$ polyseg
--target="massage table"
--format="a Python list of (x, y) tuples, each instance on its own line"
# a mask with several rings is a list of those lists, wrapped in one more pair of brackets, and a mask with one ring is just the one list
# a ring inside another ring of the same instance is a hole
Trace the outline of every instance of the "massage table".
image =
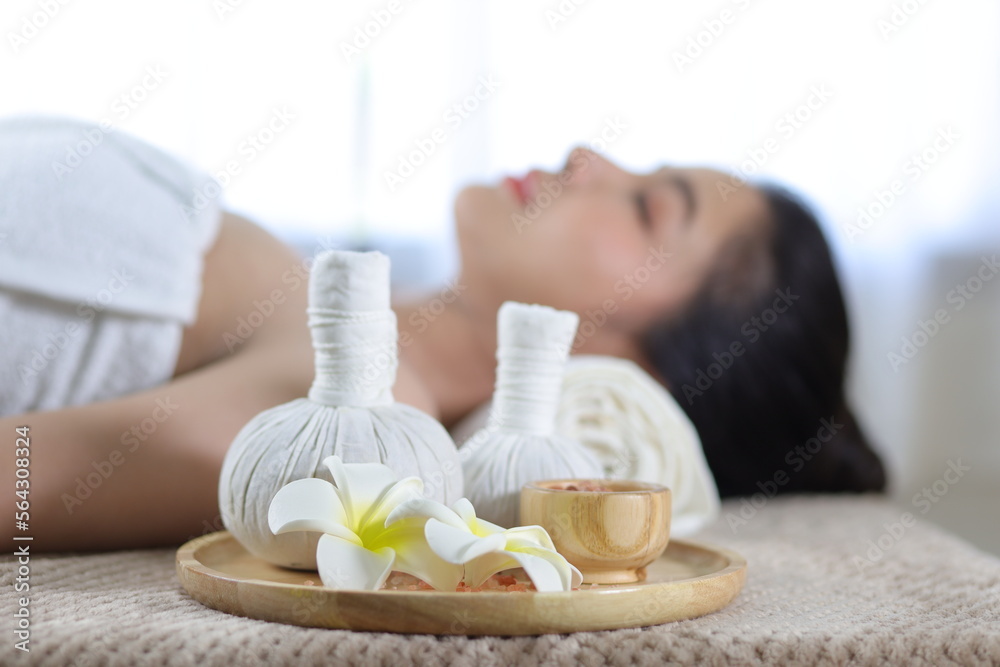
[[(11, 613), (20, 594), (13, 592), (18, 563), (9, 555), (2, 570), (4, 644), (0, 664), (65, 665), (223, 665), (227, 667), (259, 665), (634, 665), (691, 664), (718, 665), (1000, 665), (1000, 560), (935, 527), (911, 508), (897, 506), (880, 496), (792, 496), (767, 499), (759, 494), (753, 501), (727, 500), (717, 521), (691, 539), (736, 550), (748, 560), (746, 586), (731, 605), (709, 616), (645, 628), (531, 637), (481, 637), (383, 634), (299, 627), (237, 617), (202, 606), (181, 587), (175, 571), (175, 548), (87, 554), (32, 555), (31, 560), (30, 653), (15, 650)], [(901, 521), (907, 510), (916, 521)]]

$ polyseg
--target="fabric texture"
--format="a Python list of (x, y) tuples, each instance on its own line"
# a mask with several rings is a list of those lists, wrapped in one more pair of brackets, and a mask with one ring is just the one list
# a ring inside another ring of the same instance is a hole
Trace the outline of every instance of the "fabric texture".
[(463, 443), (460, 451), (467, 498), (475, 507), (479, 518), (508, 529), (520, 525), (520, 491), (525, 484), (538, 480), (603, 478), (603, 466), (582, 442), (556, 431), (556, 415), (560, 405), (569, 352), (579, 321), (578, 314), (541, 305), (507, 301), (500, 306), (497, 319), (496, 377), (487, 422)]
[[(899, 531), (904, 510), (878, 497), (793, 496), (769, 499), (758, 509), (733, 500), (723, 503), (722, 517), (696, 538), (738, 551), (749, 561), (746, 587), (728, 608), (702, 618), (640, 629), (530, 637), (445, 637), (354, 632), (294, 627), (232, 616), (203, 606), (189, 597), (176, 579), (174, 549), (31, 557), (31, 653), (14, 657), (11, 612), (1, 615), (0, 634), (8, 639), (2, 662), (12, 664), (97, 666), (136, 665), (470, 665), (726, 665), (1000, 665), (1000, 561), (935, 527), (923, 517)], [(0, 578), (4, 610), (15, 610), (16, 561), (8, 556)]]
[(290, 567), (315, 567), (319, 533), (296, 531), (275, 536), (269, 528), (269, 508), (276, 493), (290, 482), (311, 477), (334, 481), (323, 461), (334, 454), (347, 464), (384, 463), (401, 479), (415, 475), (423, 480), (423, 496), (449, 505), (463, 496), (462, 470), (453, 440), (437, 419), (409, 405), (395, 402), (391, 390), (398, 366), (396, 317), (390, 305), (390, 259), (379, 252), (336, 251), (319, 253), (310, 274), (308, 320), (315, 356), (315, 377), (307, 398), (298, 398), (258, 413), (243, 426), (228, 448), (221, 469), (218, 498), (223, 523), (250, 552), (273, 563)]
[[(580, 441), (597, 459), (608, 478), (641, 480), (665, 485), (672, 490), (672, 534), (683, 537), (692, 534), (718, 517), (720, 499), (714, 480), (705, 458), (697, 432), (690, 420), (668, 391), (632, 361), (607, 356), (579, 355), (570, 357), (566, 365), (556, 417), (556, 433)], [(479, 407), (451, 430), (462, 456), (467, 442), (476, 430), (487, 425), (490, 407), (489, 403)]]
[(105, 400), (162, 384), (172, 377), (182, 340), (182, 325), (175, 320), (98, 311), (85, 304), (75, 304), (20, 292), (6, 292), (0, 288), (0, 321), (11, 325), (0, 327), (0, 403), (0, 416), (55, 409)]
[(122, 132), (88, 122), (56, 117), (28, 116), (0, 120), (0, 232), (5, 235), (0, 248), (0, 286), (73, 302), (86, 302), (106, 288), (116, 272), (130, 276), (128, 287), (115, 296), (115, 312), (174, 318), (188, 325), (194, 320), (200, 295), (202, 254), (217, 234), (219, 185), (209, 175), (192, 168), (164, 152)]
[(0, 389), (0, 415), (51, 409), (103, 400), (160, 384), (172, 375), (184, 326), (194, 321), (200, 299), (203, 256), (219, 229), (218, 186), (205, 174), (147, 144), (107, 126), (58, 117), (28, 116), (0, 120), (0, 316), (7, 325), (0, 330), (0, 376), (8, 379)]

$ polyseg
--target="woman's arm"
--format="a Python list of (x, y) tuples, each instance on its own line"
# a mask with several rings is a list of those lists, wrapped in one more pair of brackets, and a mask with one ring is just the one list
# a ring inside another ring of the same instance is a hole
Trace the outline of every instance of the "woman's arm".
[(303, 394), (307, 384), (281, 351), (262, 344), (181, 377), (162, 387), (103, 403), (0, 420), (0, 431), (10, 442), (9, 455), (2, 464), (4, 484), (13, 496), (13, 446), (16, 427), (29, 426), (31, 442), (30, 491), (30, 532), (38, 549), (100, 549), (141, 547), (175, 543), (202, 532), (203, 521), (217, 526), (217, 482), (225, 451), (238, 430), (257, 412)]
[[(306, 394), (313, 377), (312, 351), (306, 322), (307, 288), (305, 265), (295, 253), (248, 221), (226, 215), (216, 243), (206, 257), (202, 295), (196, 324), (185, 332), (175, 379), (163, 386), (102, 403), (0, 419), (0, 490), (14, 503), (16, 427), (30, 428), (30, 529), (22, 534), (33, 536), (35, 548), (49, 550), (134, 548), (178, 543), (220, 525), (217, 498), (218, 477), (226, 450), (239, 429), (258, 412)], [(433, 413), (416, 379), (403, 367), (395, 387), (397, 398)], [(264, 315), (264, 321), (247, 336), (239, 323), (256, 310)]]
[[(217, 526), (217, 479), (227, 447), (240, 428), (257, 412), (305, 394), (312, 379), (312, 358), (305, 316), (307, 287), (300, 257), (251, 222), (225, 214), (217, 240), (204, 259), (203, 288), (196, 323), (184, 332), (175, 378), (163, 386), (101, 403), (0, 419), (0, 487), (15, 501), (14, 453), (15, 429), (27, 425), (30, 433), (30, 533), (38, 549), (97, 549), (150, 546), (177, 542), (202, 531), (203, 522)], [(280, 301), (260, 325), (247, 336), (238, 323), (280, 293)]]

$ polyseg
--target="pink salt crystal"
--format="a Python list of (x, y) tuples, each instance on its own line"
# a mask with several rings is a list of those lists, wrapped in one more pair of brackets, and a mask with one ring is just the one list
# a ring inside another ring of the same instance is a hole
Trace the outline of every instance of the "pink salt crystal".
[[(514, 574), (494, 574), (477, 587), (471, 587), (464, 580), (455, 587), (455, 592), (481, 592), (485, 591), (514, 592), (525, 592), (537, 590), (529, 580), (525, 581), (516, 575), (524, 573), (520, 568), (507, 571)], [(425, 581), (411, 575), (394, 571), (385, 584), (382, 590), (421, 591), (433, 591), (433, 587)]]
[(577, 483), (572, 482), (550, 487), (554, 490), (580, 491), (589, 492), (608, 492), (613, 490), (606, 486), (600, 484), (592, 480), (582, 480)]

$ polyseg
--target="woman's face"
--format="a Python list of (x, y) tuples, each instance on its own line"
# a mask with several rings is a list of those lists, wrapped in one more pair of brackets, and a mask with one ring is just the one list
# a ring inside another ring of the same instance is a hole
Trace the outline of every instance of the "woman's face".
[(466, 187), (454, 204), (462, 266), (459, 280), (484, 313), (494, 312), (504, 300), (538, 303), (579, 313), (582, 325), (588, 320), (607, 333), (639, 334), (658, 319), (682, 307), (704, 281), (723, 246), (732, 238), (765, 233), (767, 207), (763, 194), (748, 185), (735, 187), (727, 174), (706, 169), (663, 168), (645, 175), (626, 171), (588, 149), (573, 149), (561, 173), (533, 170), (521, 179), (507, 178), (500, 185)]

